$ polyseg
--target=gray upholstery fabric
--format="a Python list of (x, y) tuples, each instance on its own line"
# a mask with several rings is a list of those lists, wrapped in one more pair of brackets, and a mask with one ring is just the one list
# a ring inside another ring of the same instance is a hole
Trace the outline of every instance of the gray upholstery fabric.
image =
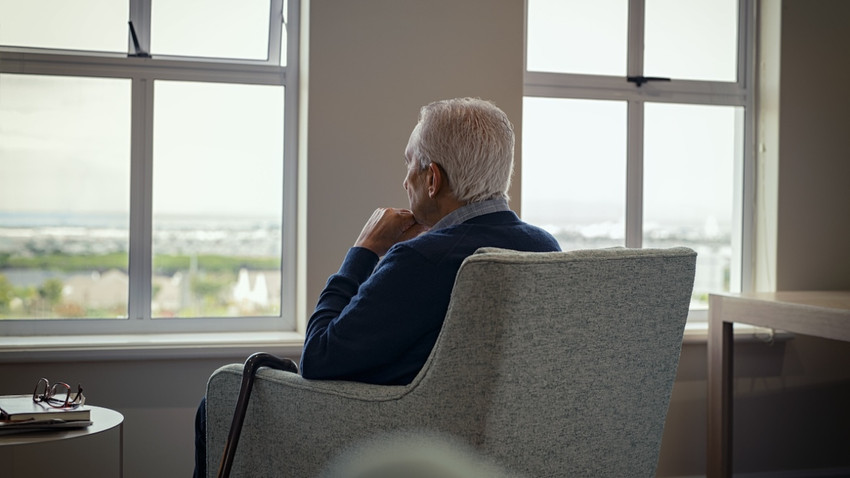
[[(443, 330), (420, 375), (408, 386), (380, 386), (347, 382), (305, 380), (295, 374), (263, 369), (258, 374), (231, 476), (318, 477), (328, 463), (353, 446), (382, 433), (415, 430), (430, 430), (456, 437), (511, 472), (532, 477), (589, 476), (654, 476), (666, 414), (677, 366), (692, 289), (696, 254), (688, 248), (656, 249), (613, 249), (531, 254), (485, 248), (466, 260), (459, 271)], [(213, 477), (224, 446), (241, 380), (241, 364), (233, 364), (217, 370), (207, 383), (208, 471)]]

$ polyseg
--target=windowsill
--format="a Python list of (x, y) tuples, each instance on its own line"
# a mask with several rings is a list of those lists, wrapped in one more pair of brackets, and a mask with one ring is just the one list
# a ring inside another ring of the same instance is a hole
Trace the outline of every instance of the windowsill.
[[(303, 343), (303, 335), (293, 332), (244, 332), (238, 333), (99, 335), (59, 336), (5, 336), (0, 351), (0, 363), (65, 361), (72, 360), (108, 360), (228, 358), (245, 358), (253, 353), (262, 351), (282, 356), (299, 356)], [(784, 332), (741, 324), (734, 324), (735, 341), (751, 341), (766, 342), (789, 339), (792, 335)], [(708, 322), (690, 322), (685, 327), (683, 344), (705, 344), (708, 336)]]
[[(733, 326), (733, 332), (735, 341), (767, 342), (773, 342), (787, 340), (794, 336), (787, 332), (761, 327), (752, 326), (747, 324), (735, 323)], [(688, 322), (685, 327), (683, 339), (683, 344), (706, 344), (708, 337), (708, 322), (701, 321), (699, 322)]]
[(198, 358), (244, 358), (253, 353), (261, 351), (283, 356), (295, 356), (300, 354), (303, 343), (303, 335), (293, 332), (244, 332), (238, 333), (99, 335), (62, 336), (8, 336), (3, 338), (3, 344), (0, 348), (0, 363), (96, 360), (116, 360)]

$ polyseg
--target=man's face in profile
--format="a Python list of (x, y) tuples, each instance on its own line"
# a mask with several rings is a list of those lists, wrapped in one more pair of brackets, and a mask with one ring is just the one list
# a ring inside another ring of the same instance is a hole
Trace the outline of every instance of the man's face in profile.
[(418, 161), (414, 157), (409, 144), (405, 152), (405, 159), (407, 170), (405, 178), (403, 182), (403, 186), (407, 193), (410, 208), (418, 222), (422, 221), (425, 215), (424, 202), (428, 197), (428, 191), (425, 177), (428, 169), (421, 169)]

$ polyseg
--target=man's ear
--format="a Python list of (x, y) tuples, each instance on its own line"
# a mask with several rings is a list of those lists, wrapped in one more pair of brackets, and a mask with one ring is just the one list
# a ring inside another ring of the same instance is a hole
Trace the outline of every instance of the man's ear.
[(428, 175), (428, 187), (429, 197), (433, 198), (437, 196), (437, 195), (444, 185), (445, 180), (443, 171), (437, 164), (432, 162), (428, 167), (429, 170)]

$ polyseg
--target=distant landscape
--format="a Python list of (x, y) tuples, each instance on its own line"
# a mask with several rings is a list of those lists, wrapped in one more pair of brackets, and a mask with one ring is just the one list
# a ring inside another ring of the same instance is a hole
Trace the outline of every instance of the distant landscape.
[[(129, 242), (128, 219), (120, 215), (4, 214), (0, 214), (0, 318), (60, 318), (65, 317), (118, 318), (127, 316), (129, 277)], [(174, 217), (160, 221), (153, 234), (152, 315), (165, 317), (278, 315), (280, 310), (280, 226), (273, 221), (259, 219)]]
[[(0, 318), (127, 318), (129, 282), (129, 242), (128, 217), (120, 215), (17, 214), (0, 212)], [(281, 229), (279, 221), (256, 218), (170, 217), (155, 222), (152, 241), (153, 253), (151, 314), (156, 317), (247, 316), (279, 315), (281, 308)], [(692, 308), (706, 308), (708, 292), (729, 290), (732, 251), (729, 236), (710, 225), (702, 226), (647, 229), (643, 247), (688, 246), (699, 252)], [(623, 224), (599, 222), (594, 224), (566, 225), (540, 224), (556, 236), (564, 250), (623, 246)]]

